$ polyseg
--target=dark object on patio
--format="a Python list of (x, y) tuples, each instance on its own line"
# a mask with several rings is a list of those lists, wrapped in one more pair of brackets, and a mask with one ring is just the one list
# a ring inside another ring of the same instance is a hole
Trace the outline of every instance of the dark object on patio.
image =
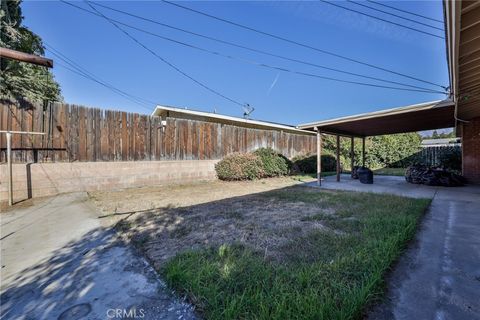
[(365, 167), (361, 167), (357, 169), (357, 174), (359, 179), (361, 183), (366, 184), (373, 184), (373, 172), (369, 169)]
[(360, 166), (354, 166), (351, 172), (351, 178), (354, 179), (359, 179), (358, 172), (358, 168), (359, 170)]
[(413, 165), (406, 168), (405, 178), (407, 182), (417, 184), (423, 184), (431, 186), (444, 186), (448, 187), (463, 186), (466, 182), (464, 177), (453, 172), (440, 168), (430, 167), (422, 165)]

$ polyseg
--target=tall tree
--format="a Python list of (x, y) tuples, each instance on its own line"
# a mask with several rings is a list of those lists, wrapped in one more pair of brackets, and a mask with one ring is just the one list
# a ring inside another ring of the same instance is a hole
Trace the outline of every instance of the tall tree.
[[(45, 100), (58, 101), (62, 100), (59, 84), (55, 81), (52, 73), (44, 67), (30, 64), (9, 59), (1, 59), (0, 64), (1, 77), (0, 82), (0, 93), (2, 98), (17, 100), (27, 100), (32, 102), (36, 102)], [(44, 55), (44, 47), (41, 38), (22, 24), (23, 17), (20, 5), (22, 0), (1, 0), (0, 15), (0, 46), (11, 49), (31, 54)]]

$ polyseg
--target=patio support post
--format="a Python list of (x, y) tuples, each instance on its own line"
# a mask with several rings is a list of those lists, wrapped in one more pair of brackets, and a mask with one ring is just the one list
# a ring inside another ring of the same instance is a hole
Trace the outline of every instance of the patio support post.
[(320, 186), (321, 186), (321, 157), (322, 145), (322, 141), (321, 132), (319, 128), (316, 128), (317, 134), (317, 185)]
[(336, 181), (339, 182), (340, 180), (340, 136), (338, 135), (336, 135)]
[(351, 147), (350, 151), (351, 159), (351, 175), (353, 178), (354, 161), (354, 136), (351, 136)]
[(365, 137), (362, 137), (362, 167), (365, 167)]

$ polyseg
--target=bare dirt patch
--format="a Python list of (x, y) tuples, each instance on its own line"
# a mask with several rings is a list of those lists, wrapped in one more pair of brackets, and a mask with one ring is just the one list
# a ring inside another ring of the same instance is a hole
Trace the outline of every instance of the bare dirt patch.
[[(331, 230), (325, 222), (334, 212), (328, 197), (316, 197), (300, 201), (294, 196), (301, 188), (301, 194), (319, 195), (317, 190), (300, 186), (298, 181), (290, 178), (279, 178), (250, 182), (216, 182), (122, 190), (113, 192), (98, 192), (90, 194), (95, 204), (101, 208), (104, 216), (115, 221), (121, 234), (132, 241), (145, 252), (148, 258), (158, 267), (171, 257), (186, 250), (224, 244), (241, 243), (264, 253), (265, 258), (279, 260), (283, 255), (284, 245), (293, 238), (302, 237), (314, 230)], [(326, 195), (335, 193), (327, 191)]]

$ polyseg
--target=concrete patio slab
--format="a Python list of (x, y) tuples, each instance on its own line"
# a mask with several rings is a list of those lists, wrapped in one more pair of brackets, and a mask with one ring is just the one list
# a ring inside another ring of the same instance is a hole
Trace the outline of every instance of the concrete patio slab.
[[(342, 175), (342, 182), (336, 182), (334, 177), (326, 177), (319, 189), (332, 189), (393, 194), (418, 198), (432, 198), (432, 203), (421, 224), (415, 239), (399, 260), (387, 280), (387, 292), (385, 300), (373, 308), (368, 318), (385, 320), (396, 319), (480, 319), (480, 235), (480, 186), (470, 186), (450, 188), (408, 184), (403, 177), (375, 176), (373, 185), (362, 184), (357, 180), (353, 180), (347, 175)], [(308, 184), (317, 188), (316, 182)]]
[[(437, 189), (427, 186), (410, 184), (406, 182), (404, 177), (394, 176), (374, 176), (374, 184), (363, 184), (359, 182), (359, 180), (352, 179), (349, 174), (342, 174), (341, 177), (340, 182), (337, 182), (335, 176), (329, 176), (322, 179), (322, 185), (319, 187), (323, 189), (342, 190), (362, 192), (385, 193), (417, 198), (433, 198)], [(307, 186), (317, 187), (317, 181), (313, 182), (309, 182)]]
[(132, 249), (117, 240), (114, 231), (100, 225), (95, 209), (91, 206), (85, 193), (73, 193), (51, 198), (30, 208), (18, 209), (1, 214), (1, 285), (0, 289), (1, 311), (1, 319), (102, 319), (125, 318), (160, 319), (195, 319), (192, 307), (174, 298), (149, 264)]

